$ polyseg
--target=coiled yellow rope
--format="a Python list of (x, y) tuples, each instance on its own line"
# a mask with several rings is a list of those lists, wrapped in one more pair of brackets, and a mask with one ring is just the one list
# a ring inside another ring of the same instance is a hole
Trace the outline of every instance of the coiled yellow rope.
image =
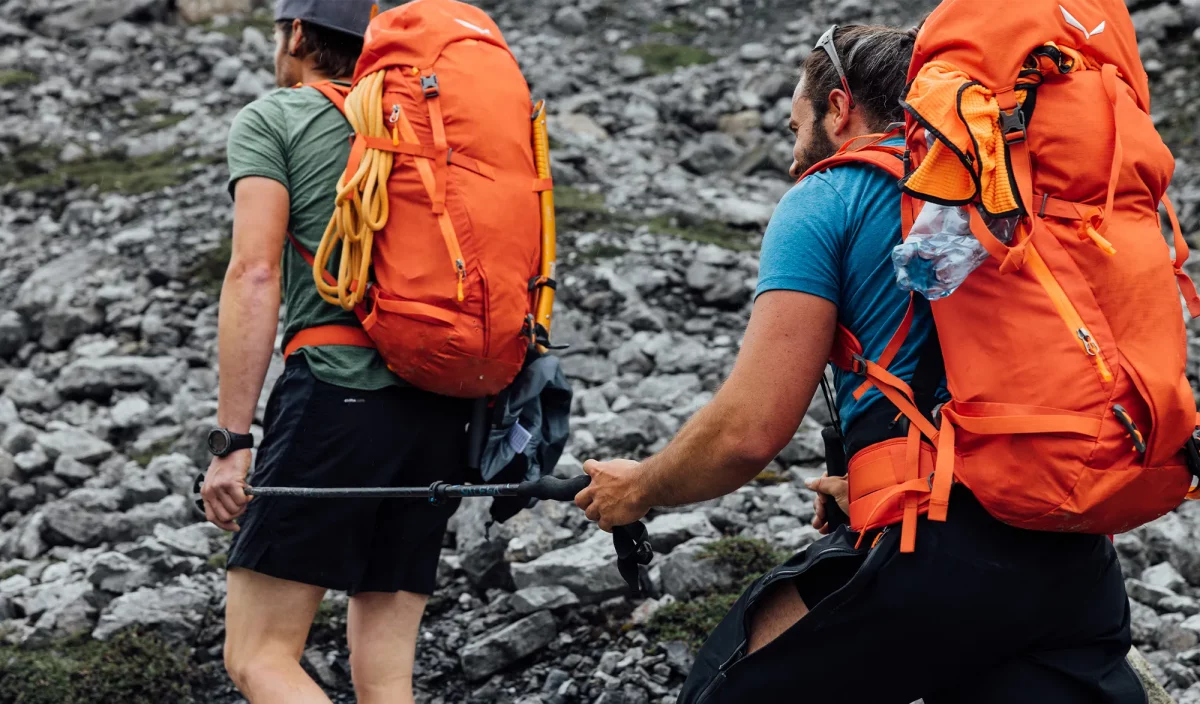
[[(324, 233), (314, 258), (313, 273), (318, 292), (325, 301), (351, 311), (364, 300), (369, 273), (374, 234), (386, 224), (389, 215), (387, 185), (393, 167), (394, 153), (368, 147), (354, 175), (343, 174), (338, 183), (334, 213)], [(348, 95), (345, 104), (346, 117), (357, 134), (372, 137), (395, 137), (387, 132), (382, 107), (384, 71), (379, 71), (361, 80)], [(341, 248), (335, 286), (324, 279), (328, 263), (339, 243)]]

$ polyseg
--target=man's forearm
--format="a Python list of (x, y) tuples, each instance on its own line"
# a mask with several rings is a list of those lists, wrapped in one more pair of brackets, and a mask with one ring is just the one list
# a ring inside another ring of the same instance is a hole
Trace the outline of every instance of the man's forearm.
[(753, 419), (755, 410), (731, 408), (717, 401), (698, 412), (662, 452), (644, 462), (641, 485), (646, 503), (652, 506), (678, 506), (710, 500), (731, 493), (751, 480), (772, 460), (778, 449), (771, 447), (771, 442), (755, 436), (742, 426), (754, 427), (752, 421), (747, 423), (731, 422), (731, 418)]
[(280, 304), (280, 282), (278, 269), (265, 267), (242, 267), (235, 264), (228, 270), (222, 291), (219, 316), (219, 386), (218, 423), (234, 432), (247, 433), (253, 421), (258, 401), (274, 347)]

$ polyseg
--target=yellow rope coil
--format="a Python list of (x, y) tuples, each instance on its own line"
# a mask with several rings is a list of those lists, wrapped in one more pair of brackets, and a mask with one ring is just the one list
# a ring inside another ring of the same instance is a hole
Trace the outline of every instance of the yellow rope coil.
[[(354, 175), (343, 173), (338, 183), (334, 212), (314, 256), (313, 273), (318, 292), (325, 301), (351, 311), (364, 300), (370, 269), (373, 237), (386, 223), (389, 215), (387, 185), (393, 167), (394, 153), (368, 147)], [(346, 99), (345, 114), (356, 134), (372, 137), (396, 137), (388, 133), (382, 109), (383, 86), (385, 71), (379, 71), (358, 82)], [(335, 286), (324, 279), (328, 263), (340, 243), (341, 247)]]

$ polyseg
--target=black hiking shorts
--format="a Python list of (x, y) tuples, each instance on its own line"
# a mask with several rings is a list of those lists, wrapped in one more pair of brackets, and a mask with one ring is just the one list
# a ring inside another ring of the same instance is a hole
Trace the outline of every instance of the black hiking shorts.
[[(266, 410), (264, 434), (249, 481), (252, 486), (351, 487), (384, 486), (427, 486), (436, 480), (457, 482), (465, 477), (465, 429), (470, 413), (470, 402), (431, 394), (411, 387), (361, 391), (329, 384), (314, 378), (302, 354), (290, 357), (270, 396)], [(253, 498), (233, 538), (228, 567), (245, 568), (270, 576), (346, 592), (410, 592), (429, 595), (435, 587), (437, 565), (447, 522), (459, 504), (457, 500), (434, 506), (420, 499), (315, 499)]]
[[(1125, 657), (1131, 646), (1129, 605), (1116, 553), (1107, 537), (1033, 532), (1009, 527), (990, 517), (964, 487), (955, 487), (946, 524), (920, 519), (915, 554), (899, 554), (899, 526), (887, 529), (872, 549), (855, 549), (856, 535), (841, 527), (755, 582), (740, 598), (700, 651), (678, 702), (689, 704), (800, 702), (816, 704), (909, 704), (923, 697), (925, 704), (1144, 704), (1147, 695)], [(772, 643), (748, 656), (744, 656), (753, 609), (768, 588), (796, 588), (811, 611)]]

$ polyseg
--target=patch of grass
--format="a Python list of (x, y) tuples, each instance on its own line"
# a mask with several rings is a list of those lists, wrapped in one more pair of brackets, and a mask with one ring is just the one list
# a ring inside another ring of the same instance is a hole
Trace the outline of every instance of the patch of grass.
[(63, 642), (41, 650), (21, 650), (11, 647), (0, 648), (0, 701), (24, 704), (60, 704), (94, 702), (121, 702), (125, 704), (154, 704), (192, 701), (191, 681), (193, 674), (187, 653), (170, 646), (154, 635), (144, 635), (136, 631), (126, 631), (105, 642), (88, 639)]
[(270, 16), (262, 13), (257, 13), (248, 17), (242, 16), (230, 18), (229, 22), (220, 26), (214, 21), (207, 22), (204, 26), (205, 30), (220, 33), (240, 41), (242, 37), (244, 29), (248, 27), (254, 27), (263, 32), (269, 40), (274, 33), (274, 22)]
[(169, 453), (177, 438), (171, 437), (164, 437), (152, 443), (142, 451), (135, 451), (130, 454), (130, 458), (144, 468), (148, 466), (152, 460), (159, 456)]
[(0, 185), (4, 185), (29, 178), (46, 172), (56, 167), (58, 150), (46, 145), (38, 145), (30, 147), (16, 147), (10, 155), (0, 159)]
[(344, 620), (347, 614), (344, 604), (327, 600), (323, 600), (319, 605), (313, 621), (315, 627), (330, 627), (336, 625), (337, 621)]
[(690, 39), (700, 34), (700, 27), (690, 20), (685, 19), (661, 21), (650, 26), (650, 32), (656, 34), (667, 34), (679, 37), (685, 39)]
[(556, 211), (599, 213), (606, 212), (605, 199), (603, 193), (594, 193), (567, 186), (561, 186), (554, 189), (554, 199)]
[(141, 99), (134, 102), (131, 107), (139, 117), (147, 117), (159, 112), (163, 109), (163, 104), (159, 99), (151, 98)]
[(651, 42), (632, 48), (626, 53), (643, 58), (647, 69), (654, 74), (665, 74), (682, 67), (706, 64), (716, 61), (716, 57), (703, 48), (686, 45), (659, 43)]
[(185, 160), (175, 153), (166, 152), (131, 158), (113, 154), (99, 156), (69, 164), (57, 164), (52, 170), (23, 178), (14, 182), (19, 190), (47, 190), (55, 188), (84, 187), (96, 187), (102, 192), (119, 192), (127, 194), (138, 194), (159, 190), (186, 182), (195, 166), (211, 163), (206, 160)]
[(24, 574), (26, 569), (25, 567), (13, 567), (0, 572), (0, 581), (1, 581), (20, 574)]
[(755, 477), (755, 481), (761, 485), (776, 485), (790, 483), (791, 479), (786, 471), (780, 471), (776, 469), (766, 468)]
[(579, 261), (593, 263), (599, 260), (613, 258), (626, 254), (627, 250), (617, 245), (606, 243), (601, 243), (582, 250), (577, 251), (576, 255)]
[(40, 80), (40, 76), (32, 72), (21, 70), (14, 70), (10, 69), (0, 71), (0, 88), (19, 88), (37, 84)]
[(788, 558), (789, 554), (773, 548), (763, 540), (733, 537), (716, 540), (703, 548), (700, 555), (712, 559), (731, 572), (735, 584), (730, 591), (705, 595), (699, 598), (675, 602), (656, 610), (646, 623), (647, 636), (659, 642), (677, 640), (686, 642), (694, 650), (698, 649), (725, 616), (744, 590), (755, 580)]
[(214, 295), (219, 295), (232, 253), (232, 239), (224, 236), (216, 247), (201, 254), (197, 262), (188, 273), (189, 277), (193, 279), (206, 291)]
[(209, 566), (217, 570), (223, 570), (227, 567), (228, 557), (227, 553), (217, 553), (208, 558), (207, 563)]
[(739, 594), (717, 594), (690, 600), (671, 603), (655, 611), (648, 621), (646, 627), (646, 635), (652, 640), (663, 642), (679, 640), (687, 643), (693, 650), (697, 650), (720, 623), (738, 598)]
[(713, 542), (705, 546), (700, 554), (705, 557), (710, 557), (730, 570), (734, 578), (739, 593), (750, 583), (771, 569), (788, 559), (788, 554), (772, 547), (765, 541), (758, 539), (735, 537), (728, 537)]
[(735, 251), (745, 251), (753, 249), (748, 232), (719, 221), (693, 218), (682, 215), (664, 215), (650, 219), (649, 228), (653, 234), (672, 236), (702, 243), (712, 244)]
[(138, 135), (142, 135), (163, 130), (176, 125), (186, 120), (188, 116), (184, 114), (170, 113), (157, 118), (149, 120), (139, 127), (135, 128), (132, 133)]

